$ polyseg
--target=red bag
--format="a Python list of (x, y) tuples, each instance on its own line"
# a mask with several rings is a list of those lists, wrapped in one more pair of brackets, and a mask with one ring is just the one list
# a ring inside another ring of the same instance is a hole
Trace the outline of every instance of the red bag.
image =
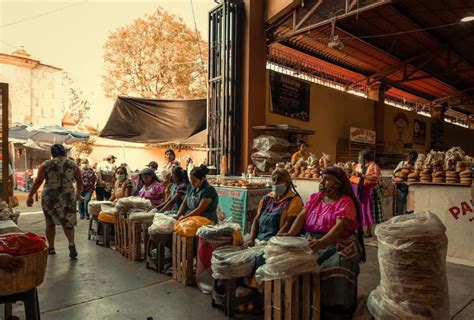
[(44, 237), (41, 237), (34, 233), (27, 233), (23, 234), (16, 234), (5, 236), (0, 237), (0, 253), (8, 254), (14, 256), (20, 256), (27, 255), (35, 253), (42, 251), (47, 248), (46, 242)]

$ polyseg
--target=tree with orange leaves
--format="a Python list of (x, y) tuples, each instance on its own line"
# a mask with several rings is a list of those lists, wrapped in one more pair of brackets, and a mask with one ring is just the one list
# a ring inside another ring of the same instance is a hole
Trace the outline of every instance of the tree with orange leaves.
[(206, 98), (207, 68), (207, 44), (202, 39), (199, 33), (187, 27), (182, 19), (160, 8), (152, 14), (135, 20), (129, 25), (119, 28), (110, 34), (104, 46), (104, 53), (105, 73), (103, 77), (103, 85), (107, 97), (114, 98), (119, 95), (137, 96), (145, 98), (174, 99)]

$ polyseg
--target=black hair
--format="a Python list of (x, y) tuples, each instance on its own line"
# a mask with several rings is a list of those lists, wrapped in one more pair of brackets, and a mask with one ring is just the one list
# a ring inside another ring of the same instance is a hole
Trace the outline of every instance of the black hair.
[(179, 180), (184, 183), (189, 184), (189, 181), (187, 173), (183, 168), (175, 166), (175, 167), (172, 168), (172, 174), (178, 177)]
[(115, 174), (118, 174), (119, 170), (123, 171), (126, 177), (128, 177), (128, 171), (126, 167), (124, 166), (120, 166), (116, 169)]
[(374, 155), (372, 151), (365, 149), (360, 152), (360, 154), (363, 160), (368, 161), (374, 161)]
[(408, 156), (409, 160), (412, 160), (410, 161), (414, 163), (409, 163), (413, 165), (416, 161), (418, 157), (418, 152), (416, 150), (412, 150), (408, 152)]
[(352, 200), (355, 206), (356, 210), (356, 214), (357, 220), (359, 224), (359, 228), (357, 234), (358, 241), (361, 247), (361, 254), (360, 261), (365, 263), (366, 259), (366, 254), (362, 224), (362, 220), (361, 207), (360, 202), (353, 191), (351, 183), (342, 169), (335, 167), (328, 167), (322, 174), (329, 174), (334, 176), (340, 183), (339, 191), (344, 195), (349, 196)]
[(51, 154), (53, 158), (60, 157), (65, 157), (66, 155), (66, 151), (63, 145), (59, 144), (53, 144), (51, 147)]
[(165, 152), (165, 156), (167, 153), (171, 153), (173, 156), (175, 160), (176, 158), (175, 152), (171, 149), (167, 149)]
[(191, 171), (191, 175), (201, 180), (204, 179), (209, 172), (209, 170), (206, 165), (203, 164), (198, 167), (194, 167)]

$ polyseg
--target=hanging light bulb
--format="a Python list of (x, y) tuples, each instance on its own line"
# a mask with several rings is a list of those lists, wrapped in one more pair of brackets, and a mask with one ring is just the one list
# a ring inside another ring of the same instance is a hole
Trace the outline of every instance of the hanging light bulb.
[(461, 22), (467, 22), (474, 21), (474, 15), (468, 15), (461, 19)]

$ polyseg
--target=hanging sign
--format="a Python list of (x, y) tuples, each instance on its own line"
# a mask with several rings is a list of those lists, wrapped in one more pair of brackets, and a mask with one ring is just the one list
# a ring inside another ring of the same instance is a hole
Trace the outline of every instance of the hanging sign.
[(350, 141), (352, 142), (356, 142), (370, 144), (375, 144), (376, 140), (376, 132), (370, 130), (352, 127), (350, 129)]

